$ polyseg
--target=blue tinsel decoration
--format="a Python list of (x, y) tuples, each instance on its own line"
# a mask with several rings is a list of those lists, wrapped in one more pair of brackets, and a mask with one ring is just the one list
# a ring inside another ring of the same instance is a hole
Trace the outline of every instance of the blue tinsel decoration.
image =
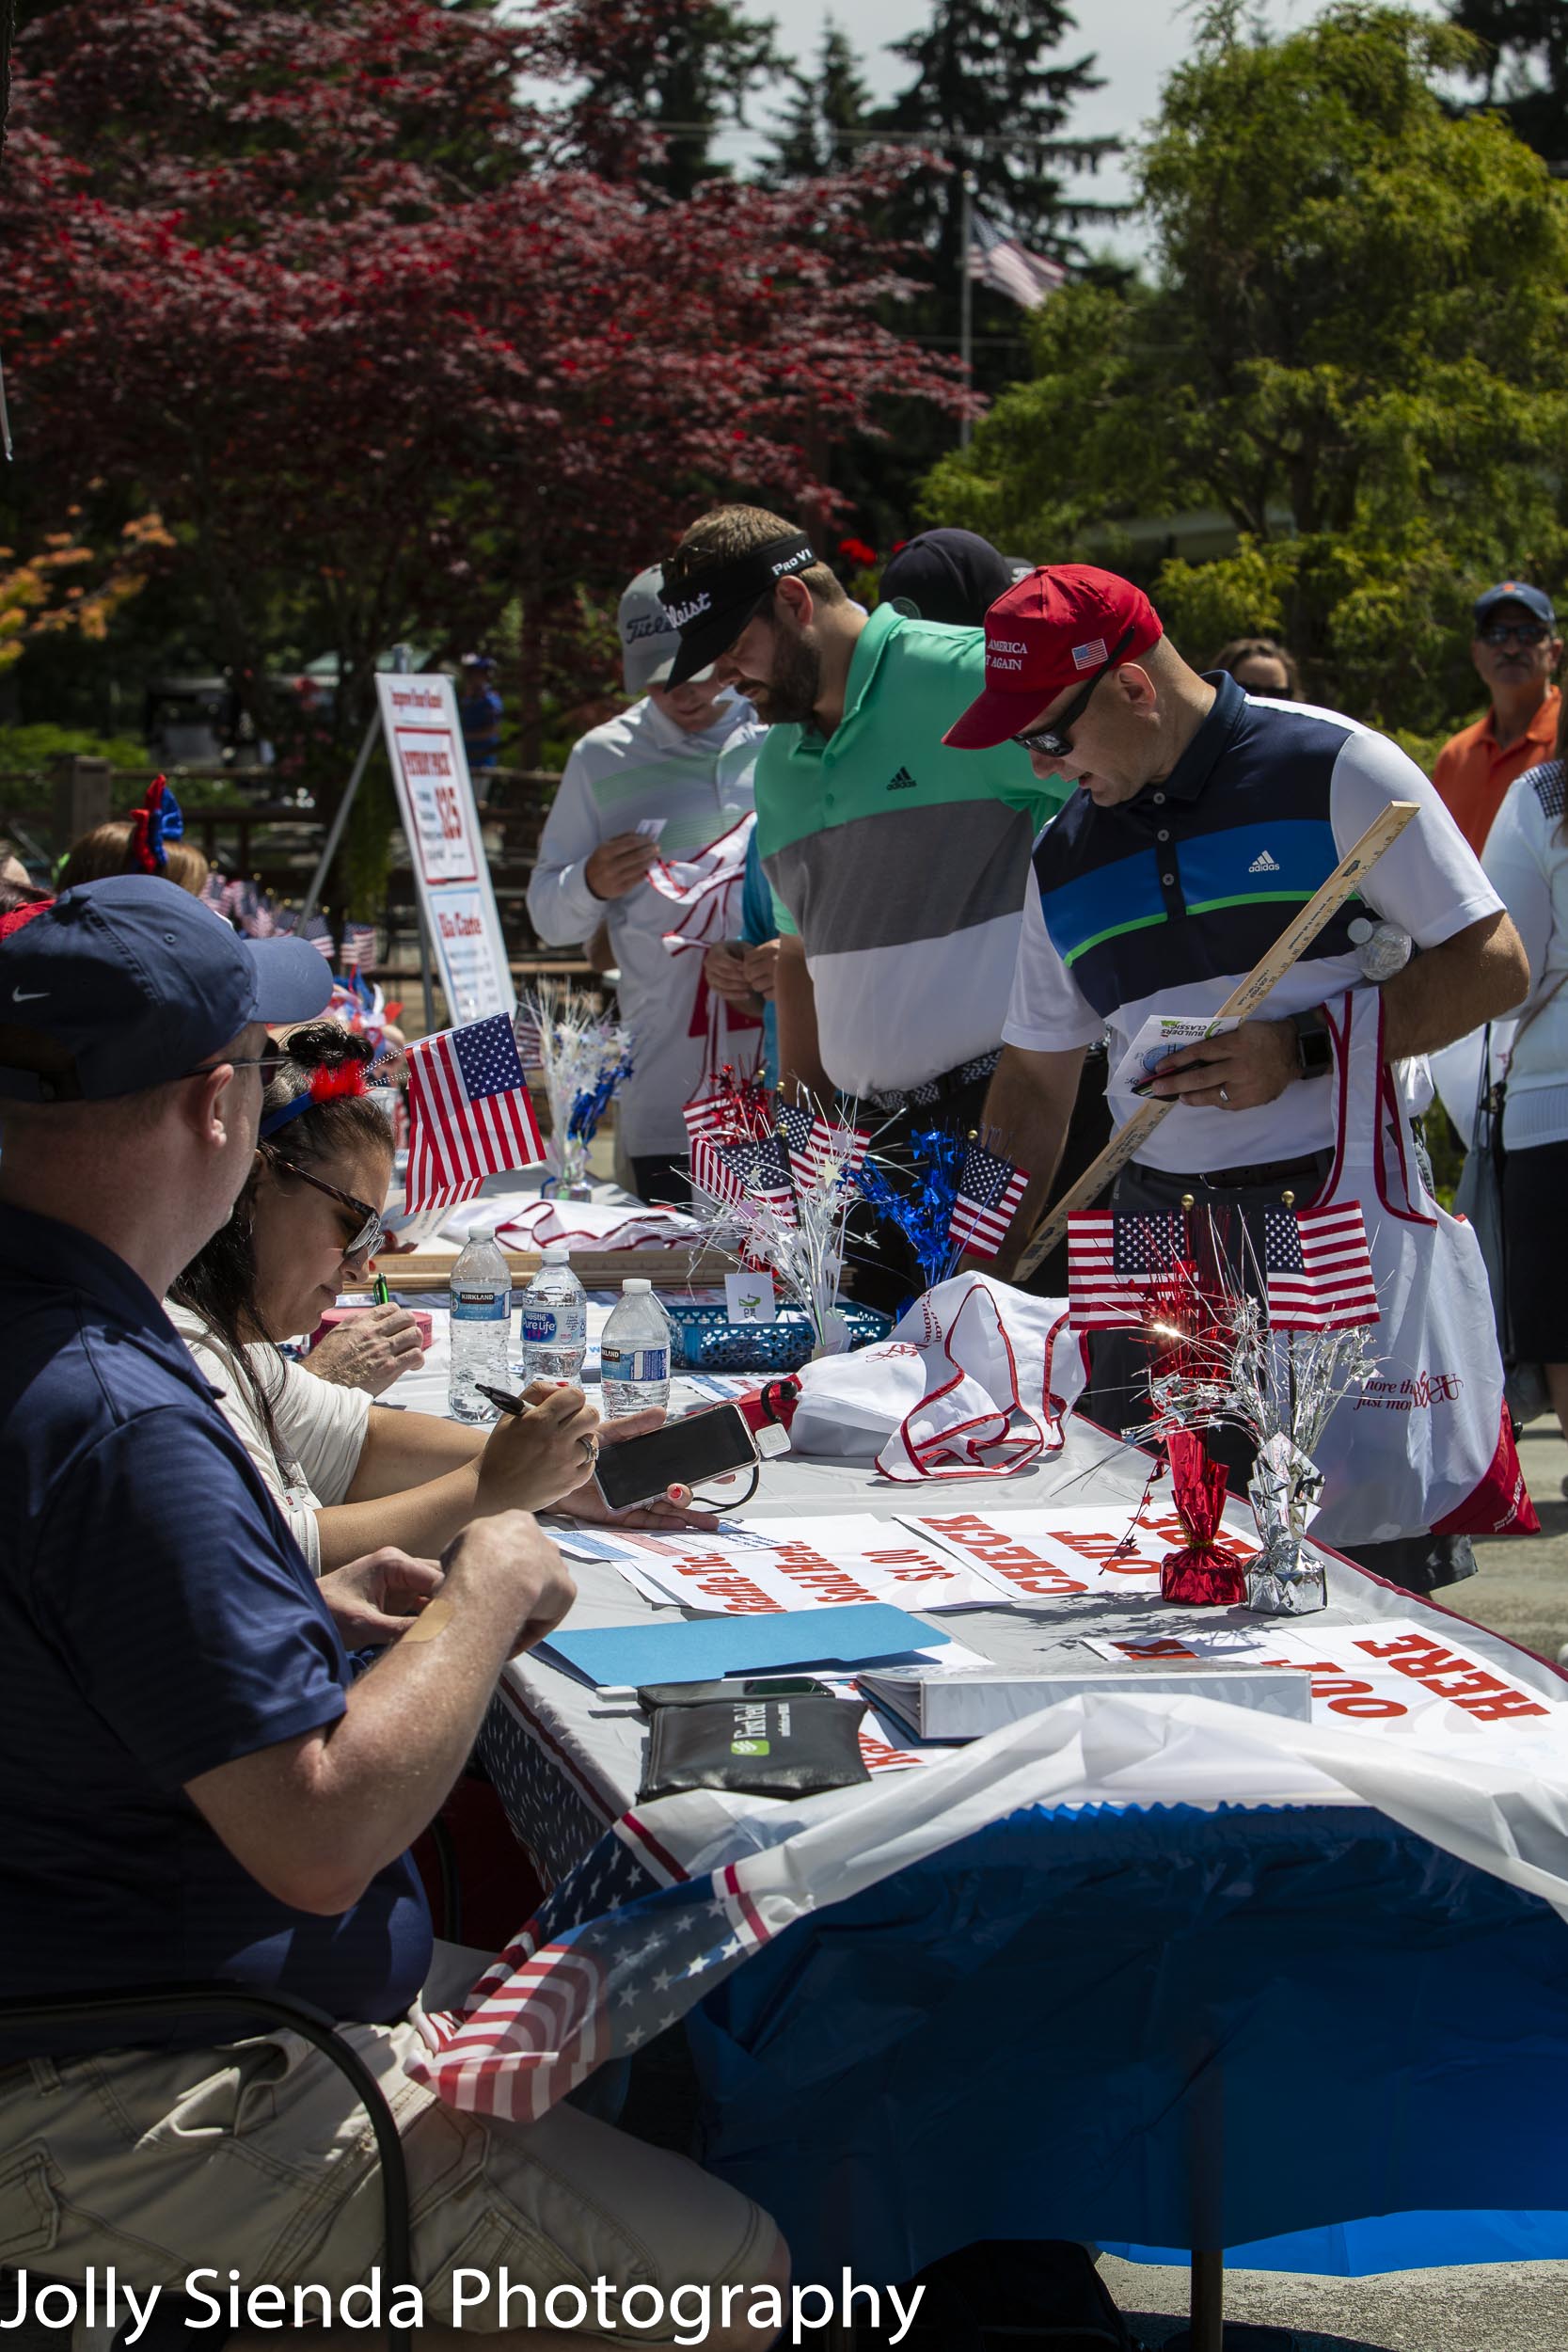
[(629, 1058), (601, 1075), (592, 1090), (580, 1092), (575, 1097), (567, 1126), (568, 1139), (588, 1142), (593, 1139), (604, 1112), (620, 1084), (632, 1073), (632, 1064)]
[(913, 1162), (910, 1183), (897, 1188), (889, 1181), (886, 1169), (867, 1162), (854, 1180), (864, 1198), (882, 1218), (897, 1227), (906, 1236), (921, 1267), (927, 1288), (945, 1278), (957, 1254), (949, 1231), (967, 1149), (964, 1138), (939, 1128), (911, 1134), (910, 1144)]

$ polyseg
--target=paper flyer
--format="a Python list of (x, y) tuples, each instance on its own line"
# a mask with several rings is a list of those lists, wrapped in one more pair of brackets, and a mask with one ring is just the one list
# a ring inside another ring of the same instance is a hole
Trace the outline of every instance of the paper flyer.
[(1235, 1017), (1216, 1018), (1155, 1014), (1147, 1017), (1108, 1080), (1111, 1089), (1126, 1090), (1152, 1077), (1165, 1057), (1185, 1047), (1228, 1032), (1240, 1025)]

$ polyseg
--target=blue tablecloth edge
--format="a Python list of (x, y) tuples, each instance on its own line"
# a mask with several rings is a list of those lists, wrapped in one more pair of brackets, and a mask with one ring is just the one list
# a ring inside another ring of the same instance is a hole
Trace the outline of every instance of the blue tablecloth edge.
[[(1517, 2212), (1479, 2210), (1428, 2211), (1369, 2217), (1226, 2249), (1227, 2267), (1354, 2278), (1408, 2270), (1449, 2268), (1463, 2265), (1568, 2259), (1568, 2211)], [(1101, 2251), (1132, 2263), (1186, 2267), (1191, 2258), (1187, 2250), (1101, 2241)]]

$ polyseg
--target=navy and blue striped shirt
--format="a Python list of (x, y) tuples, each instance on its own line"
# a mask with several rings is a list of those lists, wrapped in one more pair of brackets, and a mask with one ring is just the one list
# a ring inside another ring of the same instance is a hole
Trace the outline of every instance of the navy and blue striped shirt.
[[(1422, 812), (1378, 863), (1366, 889), (1369, 905), (1431, 948), (1501, 906), (1433, 787), (1395, 743), (1344, 716), (1312, 707), (1249, 698), (1230, 677), (1217, 673), (1213, 706), (1168, 775), (1110, 807), (1078, 790), (1037, 838), (1005, 1040), (1031, 1051), (1065, 1051), (1110, 1033), (1112, 1072), (1150, 1013), (1212, 1015), (1390, 801), (1415, 801)], [(1181, 1174), (1301, 1155), (1333, 1144), (1330, 1080), (1292, 1083), (1277, 1100), (1252, 1111), (1177, 1106), (1137, 1155), (1145, 1164)], [(1311, 1009), (1361, 981), (1347, 924), (1362, 908), (1352, 901), (1274, 988), (1263, 1018)], [(1110, 1107), (1118, 1126), (1139, 1106), (1137, 1097), (1112, 1087)]]
[(235, 1861), (182, 1790), (185, 1783), (228, 1762), (338, 1719), (354, 1670), (303, 1556), (161, 1306), (130, 1266), (83, 1232), (8, 1207), (0, 1212), (0, 1485), (7, 1502), (0, 1540), (0, 1996), (222, 1977), (296, 1994), (341, 2019), (378, 2022), (404, 2011), (424, 1979), (432, 1944), (428, 1907), (408, 1856), (383, 1869), (353, 1910), (333, 1919), (293, 1911), (262, 1890)]

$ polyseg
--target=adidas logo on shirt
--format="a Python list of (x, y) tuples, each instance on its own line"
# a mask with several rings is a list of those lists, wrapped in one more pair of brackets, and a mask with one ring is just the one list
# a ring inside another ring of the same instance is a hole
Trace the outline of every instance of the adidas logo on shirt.
[(889, 791), (917, 788), (917, 781), (902, 765), (886, 787)]
[(1276, 873), (1281, 870), (1277, 863), (1265, 849), (1250, 865), (1248, 871), (1253, 874), (1267, 873)]

